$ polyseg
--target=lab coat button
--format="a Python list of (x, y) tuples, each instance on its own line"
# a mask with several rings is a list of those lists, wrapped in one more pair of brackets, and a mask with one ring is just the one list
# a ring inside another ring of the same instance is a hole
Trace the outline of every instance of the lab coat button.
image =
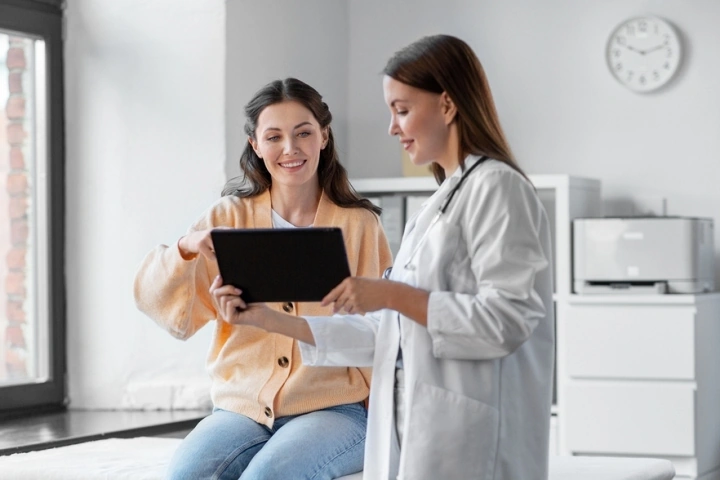
[(289, 360), (287, 357), (283, 356), (278, 359), (278, 364), (283, 368), (287, 368), (289, 365)]
[(289, 313), (293, 310), (293, 306), (292, 302), (288, 302), (282, 305), (284, 306), (282, 307), (285, 312)]
[(274, 415), (273, 414), (272, 411), (270, 407), (266, 407), (264, 412), (267, 417), (270, 418)]

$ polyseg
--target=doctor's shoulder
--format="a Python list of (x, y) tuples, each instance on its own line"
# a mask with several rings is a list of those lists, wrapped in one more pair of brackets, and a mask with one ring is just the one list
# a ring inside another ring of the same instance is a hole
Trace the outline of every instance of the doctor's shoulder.
[(522, 173), (506, 163), (498, 160), (489, 159), (479, 166), (477, 174), (471, 174), (467, 180), (469, 184), (467, 202), (476, 206), (501, 203), (542, 205), (534, 186), (528, 178)]

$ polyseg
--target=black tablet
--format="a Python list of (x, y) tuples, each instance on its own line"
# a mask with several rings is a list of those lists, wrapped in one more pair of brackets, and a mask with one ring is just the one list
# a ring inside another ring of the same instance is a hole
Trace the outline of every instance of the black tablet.
[(215, 229), (211, 234), (221, 276), (224, 284), (230, 284), (242, 290), (241, 296), (246, 303), (260, 302), (319, 301), (344, 279), (351, 276), (341, 228), (295, 228), (291, 229)]

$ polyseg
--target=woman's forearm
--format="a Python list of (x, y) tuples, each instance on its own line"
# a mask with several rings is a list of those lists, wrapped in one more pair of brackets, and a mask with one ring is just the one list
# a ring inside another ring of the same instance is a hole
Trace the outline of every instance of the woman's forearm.
[(263, 317), (255, 325), (270, 332), (277, 333), (296, 339), (310, 345), (315, 345), (315, 340), (306, 318), (294, 316), (271, 310), (271, 314)]
[(394, 310), (422, 325), (427, 327), (427, 315), (430, 292), (410, 286), (400, 282), (390, 282), (391, 286), (388, 292), (388, 303), (387, 308)]

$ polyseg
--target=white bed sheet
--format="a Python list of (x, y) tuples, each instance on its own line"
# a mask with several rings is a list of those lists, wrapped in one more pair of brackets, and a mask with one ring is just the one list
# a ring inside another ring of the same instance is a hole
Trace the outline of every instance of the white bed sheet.
[[(0, 457), (0, 479), (25, 480), (162, 480), (171, 456), (182, 439), (171, 438), (139, 437), (130, 439), (108, 439), (51, 449)], [(609, 457), (554, 457), (550, 458), (550, 471), (549, 480), (670, 480), (674, 478), (674, 469), (671, 462), (661, 459)], [(361, 480), (361, 474), (343, 477), (338, 480)]]

